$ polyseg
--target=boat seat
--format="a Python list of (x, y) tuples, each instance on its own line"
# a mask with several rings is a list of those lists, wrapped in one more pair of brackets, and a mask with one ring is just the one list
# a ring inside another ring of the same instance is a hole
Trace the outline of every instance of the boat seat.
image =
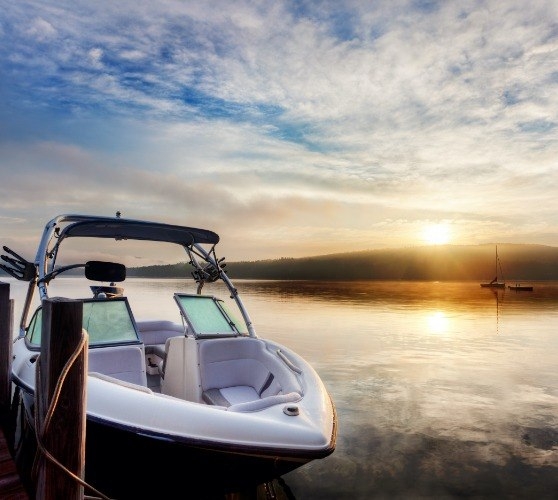
[(258, 339), (238, 337), (223, 339), (207, 339), (199, 343), (199, 356), (202, 392), (202, 400), (208, 404), (226, 407), (231, 411), (255, 411), (276, 404), (295, 401), (301, 398), (302, 389), (295, 375), (277, 355), (266, 349), (264, 342)]
[(162, 375), (162, 369), (166, 355), (166, 343), (169, 338), (185, 334), (185, 328), (183, 325), (166, 320), (146, 320), (136, 322), (140, 339), (144, 342), (145, 348), (145, 354), (148, 359), (151, 356), (156, 356), (158, 360), (149, 360), (149, 362), (159, 366), (159, 371)]
[(145, 386), (147, 385), (147, 381), (144, 350), (142, 346), (138, 345), (126, 345), (124, 346), (115, 346), (92, 348), (88, 349), (88, 372), (96, 372), (113, 377), (120, 380), (134, 384)]
[(183, 325), (165, 320), (146, 320), (136, 322), (140, 339), (148, 347), (153, 346), (158, 349), (161, 345), (164, 352), (165, 341), (170, 337), (174, 337), (180, 334), (185, 334), (185, 329)]

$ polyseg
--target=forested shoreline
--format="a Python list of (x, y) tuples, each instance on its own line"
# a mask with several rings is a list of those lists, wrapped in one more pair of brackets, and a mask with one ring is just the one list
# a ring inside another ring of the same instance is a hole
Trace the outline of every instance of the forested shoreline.
[[(251, 261), (227, 262), (226, 271), (231, 279), (306, 280), (389, 280), (490, 281), (496, 274), (495, 245), (438, 245), (392, 249), (381, 249), (299, 258), (286, 258)], [(502, 272), (498, 271), (498, 278), (509, 281), (558, 281), (558, 247), (539, 245), (515, 244), (497, 244)], [(127, 277), (173, 278), (189, 277), (193, 268), (185, 262), (173, 264), (127, 268)], [(77, 270), (66, 274), (76, 274), (81, 271)], [(0, 270), (0, 277), (7, 275)]]
[[(232, 279), (281, 279), (304, 280), (439, 280), (443, 281), (460, 280), (491, 280), (495, 273), (495, 245), (441, 245), (391, 249), (383, 249), (300, 258), (286, 258), (265, 260), (229, 262), (226, 267), (227, 273)], [(558, 248), (544, 245), (499, 244), (498, 249), (502, 270), (498, 277), (509, 280), (525, 281), (558, 280)], [(170, 265), (141, 267), (128, 269), (128, 276), (169, 278), (189, 276), (192, 267), (185, 262)]]

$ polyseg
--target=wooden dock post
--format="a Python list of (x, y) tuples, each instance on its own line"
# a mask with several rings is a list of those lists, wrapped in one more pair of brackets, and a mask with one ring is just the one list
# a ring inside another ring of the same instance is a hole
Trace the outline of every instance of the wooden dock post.
[(10, 283), (0, 282), (0, 413), (2, 427), (5, 426), (9, 410), (11, 399), (11, 368), (12, 354), (13, 332), (13, 300), (10, 299)]
[(15, 500), (28, 500), (29, 497), (22, 483), (12, 456), (9, 445), (12, 441), (13, 429), (10, 417), (11, 391), (11, 376), (13, 333), (13, 299), (10, 299), (10, 283), (0, 282), (0, 498), (9, 498)]
[[(40, 361), (38, 368), (41, 374), (39, 383), (37, 408), (40, 428), (42, 429), (55, 393), (56, 386), (66, 364), (83, 341), (82, 336), (82, 319), (83, 303), (78, 300), (52, 298), (43, 300), (43, 318)], [(83, 480), (85, 467), (85, 421), (87, 361), (87, 337), (84, 347), (68, 372), (51, 418), (47, 421), (48, 427), (43, 436), (43, 442), (46, 450), (70, 471)], [(39, 460), (36, 494), (36, 498), (41, 500), (76, 499), (83, 499), (84, 489), (81, 484), (43, 456)]]

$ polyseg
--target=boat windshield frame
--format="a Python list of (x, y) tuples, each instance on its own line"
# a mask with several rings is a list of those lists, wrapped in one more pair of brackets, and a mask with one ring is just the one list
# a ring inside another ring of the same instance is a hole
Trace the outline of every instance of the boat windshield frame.
[(228, 277), (222, 263), (225, 258), (217, 259), (216, 246), (220, 239), (217, 233), (206, 229), (133, 219), (121, 218), (119, 213), (114, 217), (67, 214), (59, 215), (47, 222), (40, 240), (34, 263), (36, 270), (35, 277), (31, 279), (20, 323), (20, 335), (23, 335), (34, 291), (38, 287), (41, 301), (48, 298), (48, 285), (54, 274), (57, 256), (63, 241), (69, 238), (95, 238), (121, 240), (134, 240), (176, 244), (183, 247), (195, 270), (192, 275), (198, 284), (198, 295), (205, 283), (221, 280), (227, 287), (241, 314), (250, 336), (257, 336), (251, 319), (240, 297), (236, 288)]

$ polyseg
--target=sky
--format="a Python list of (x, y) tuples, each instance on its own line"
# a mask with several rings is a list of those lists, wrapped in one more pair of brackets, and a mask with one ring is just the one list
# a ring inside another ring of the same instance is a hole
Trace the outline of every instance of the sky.
[(58, 214), (77, 213), (130, 217), (212, 229), (221, 236), (220, 251), (229, 261), (270, 259), (433, 244), (531, 243), (558, 246), (558, 3), (554, 0), (468, 0), (180, 1), (176, 0), (56, 1), (0, 0), (0, 243), (32, 258), (45, 223)]

